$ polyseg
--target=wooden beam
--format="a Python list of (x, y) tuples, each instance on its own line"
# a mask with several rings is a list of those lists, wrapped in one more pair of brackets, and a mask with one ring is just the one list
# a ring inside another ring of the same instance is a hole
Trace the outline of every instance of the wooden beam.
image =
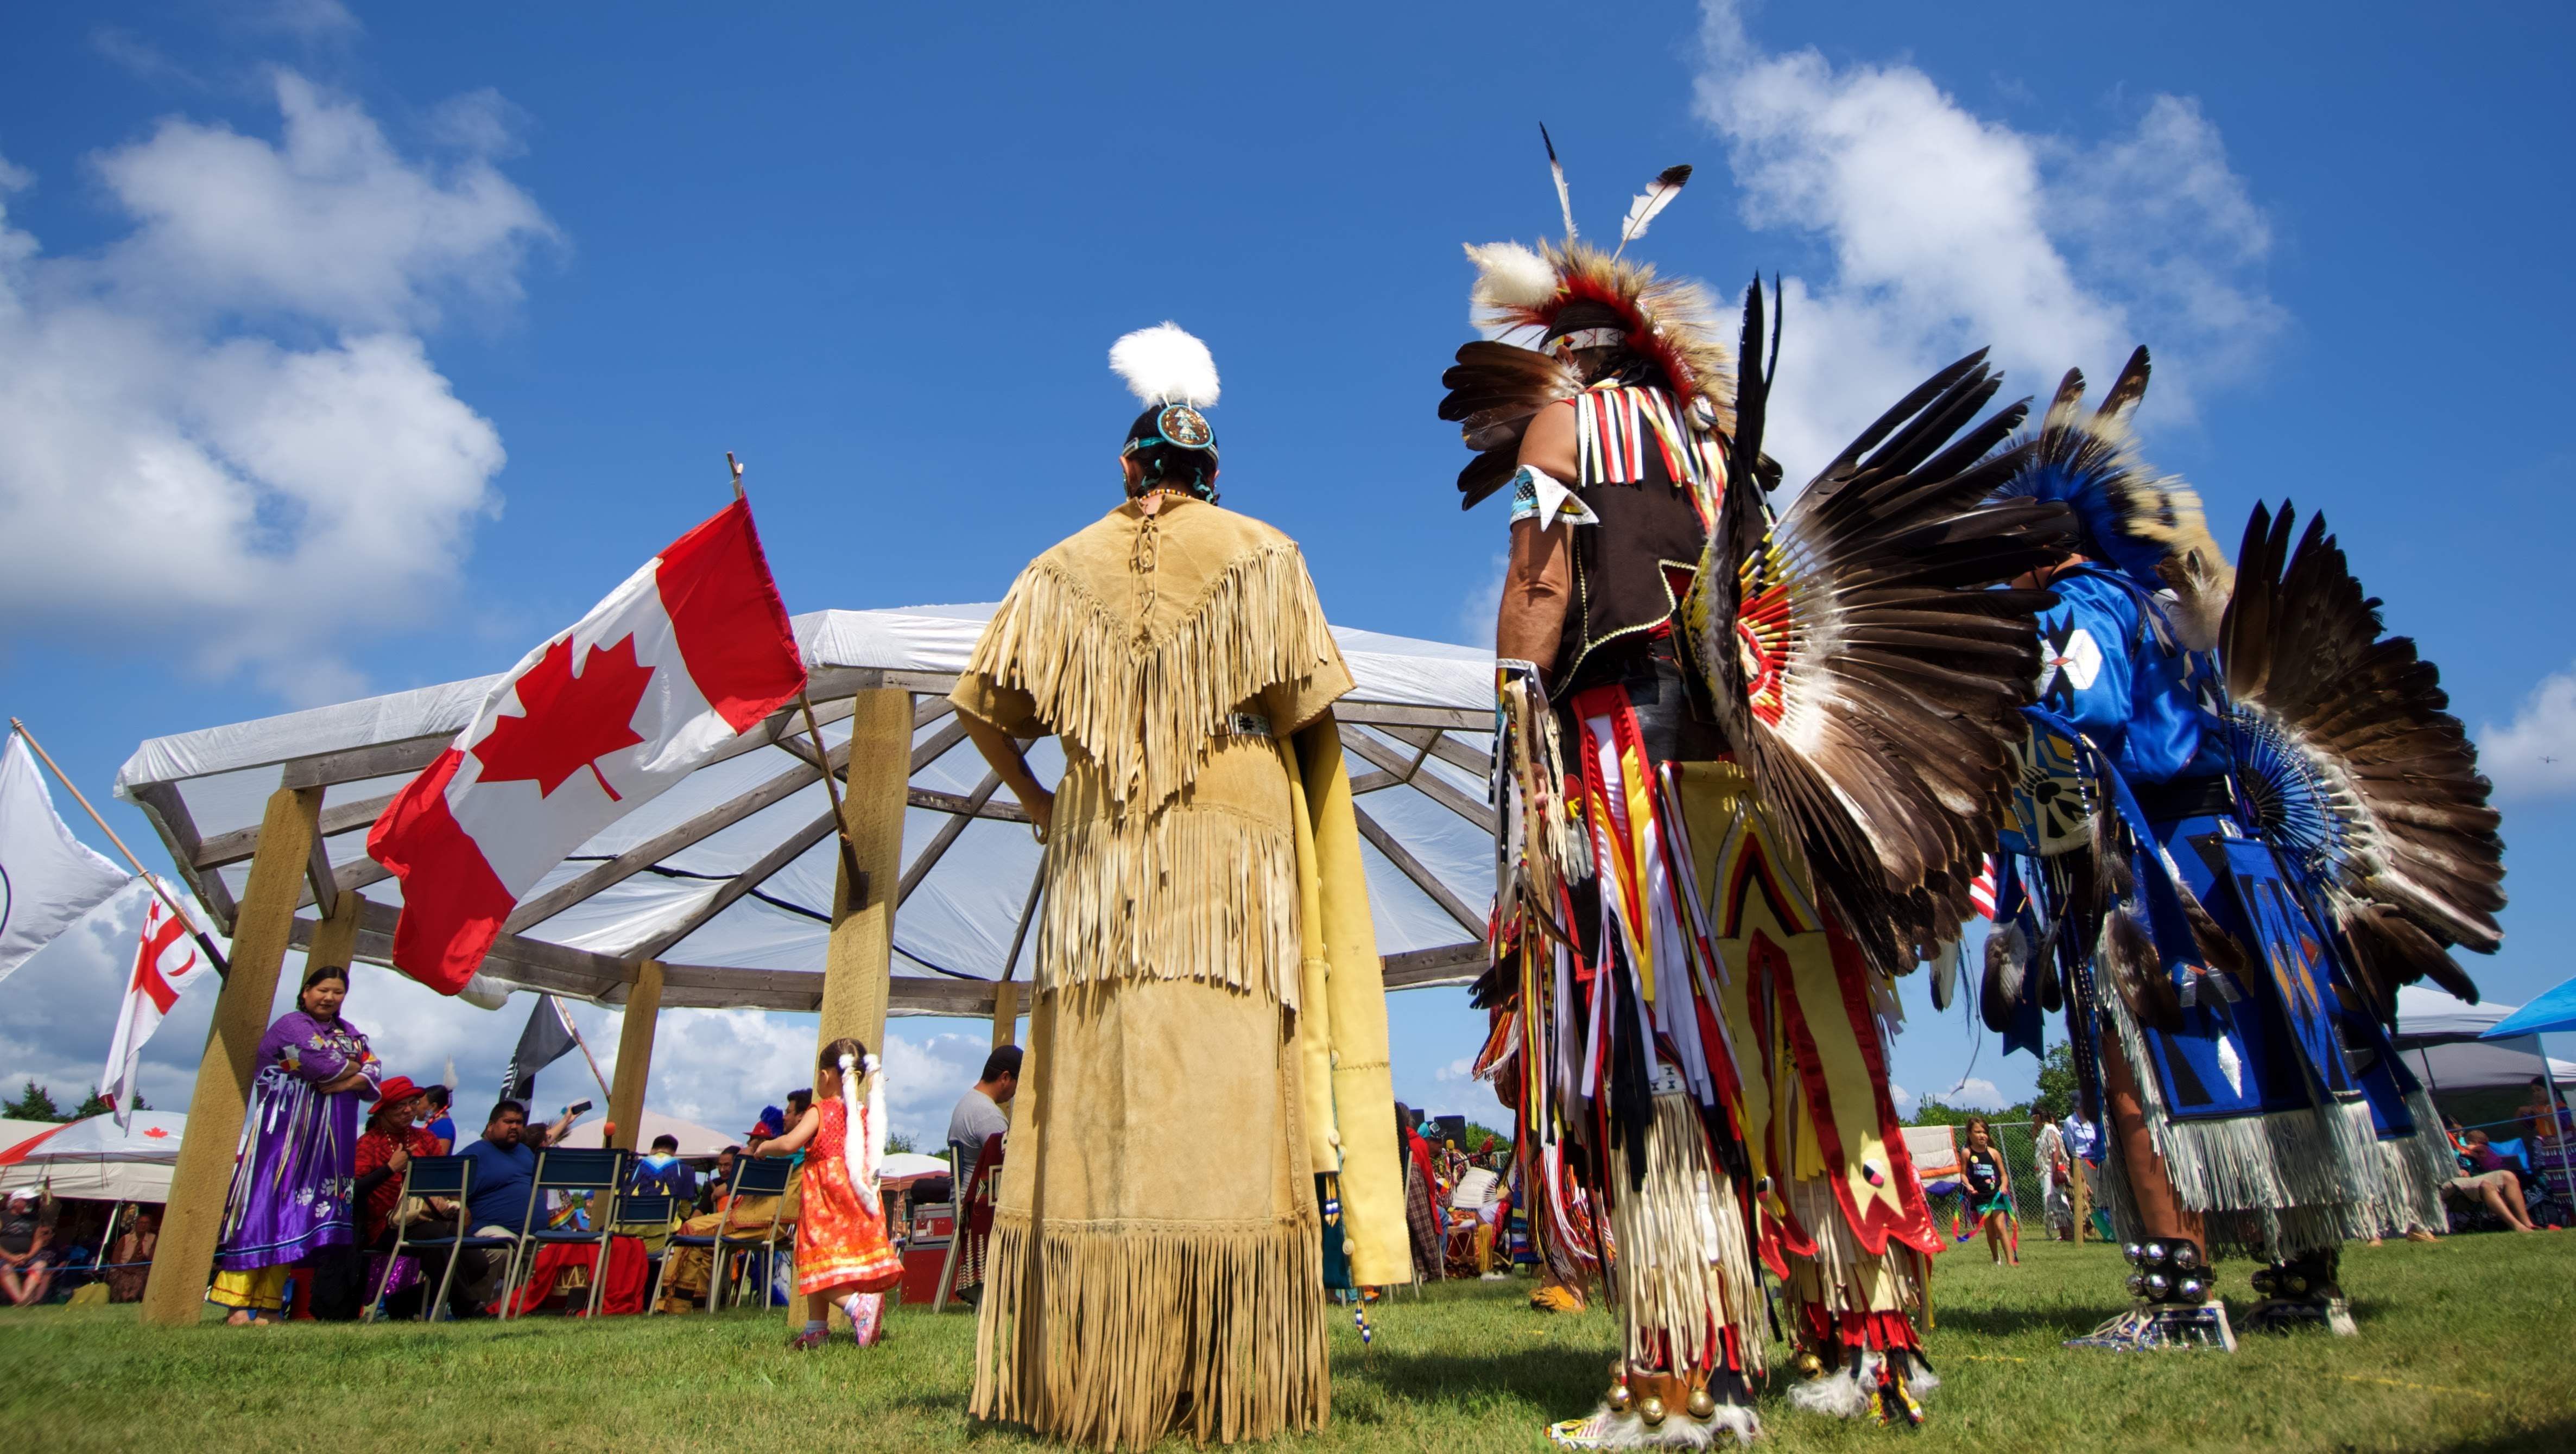
[(903, 875), (896, 898), (898, 908), (904, 903), (993, 795), (1001, 783), (999, 773), (989, 772), (973, 794), (967, 799), (964, 810), (945, 823)]
[[(634, 980), (639, 970), (630, 962), (616, 957), (503, 932), (486, 953), (483, 969), (495, 978), (537, 989), (591, 1001), (609, 999)], [(359, 905), (360, 925), (354, 957), (369, 962), (390, 965), (392, 936), (400, 913), (399, 907), (353, 896)], [(291, 943), (304, 946), (316, 929), (313, 920), (297, 919), (291, 929)]]
[(299, 920), (290, 929), (289, 942), (305, 948), (307, 967), (336, 966), (348, 967), (359, 960), (357, 942), (364, 926), (366, 902), (353, 892), (340, 895), (333, 910), (307, 932), (300, 932), (308, 921)]
[(808, 762), (802, 763), (721, 805), (708, 810), (519, 905), (505, 923), (505, 932), (523, 932), (730, 826), (820, 781), (821, 773)]
[(664, 984), (663, 966), (648, 958), (640, 964), (637, 979), (629, 990), (621, 1018), (621, 1029), (610, 1096), (609, 1119), (616, 1130), (610, 1145), (630, 1151), (639, 1150), (639, 1132)]
[[(1393, 737), (1420, 747), (1427, 746), (1430, 754), (1471, 772), (1481, 779), (1490, 779), (1493, 767), (1491, 755), (1462, 743), (1450, 733), (1427, 728), (1385, 727), (1380, 729)], [(1489, 727), (1481, 736), (1491, 737)]]
[(919, 788), (911, 788), (907, 790), (907, 805), (968, 818), (980, 818), (997, 821), (1026, 823), (1031, 821), (1025, 809), (1014, 801), (986, 801), (978, 806), (967, 796)]
[(403, 774), (415, 774), (437, 759), (453, 742), (456, 734), (451, 732), (323, 753), (289, 761), (282, 769), (282, 785), (288, 788), (324, 786)]
[(230, 934), (237, 913), (231, 892), (219, 873), (200, 869), (196, 861), (200, 843), (193, 818), (176, 786), (168, 783), (146, 783), (127, 790), (127, 796), (147, 813), (179, 872), (225, 933)]
[(1381, 962), (1384, 988), (1391, 990), (1470, 983), (1490, 964), (1490, 948), (1482, 942), (1470, 942), (1384, 956)]
[[(839, 867), (819, 1015), (817, 1049), (841, 1037), (853, 1037), (880, 1052), (889, 1004), (895, 902), (881, 887), (899, 882), (908, 781), (922, 751), (911, 747), (912, 702), (905, 691), (879, 687), (854, 697), (847, 791), (842, 800), (843, 824), (860, 877), (854, 881), (848, 861)], [(963, 723), (953, 721), (938, 735), (964, 737)]]
[(263, 821), (264, 851), (254, 859), (232, 938), (230, 975), (222, 982), (189, 1108), (191, 1135), (182, 1139), (157, 1249), (140, 1310), (143, 1323), (164, 1327), (193, 1327), (200, 1319), (207, 1279), (218, 1246), (259, 1045), (267, 1029), (283, 957), (289, 948), (295, 898), (317, 827), (323, 792), (318, 788), (281, 788), (270, 795)]
[(832, 816), (828, 808), (821, 815), (792, 834), (743, 871), (721, 882), (712, 898), (677, 925), (658, 934), (635, 948), (636, 958), (658, 958), (832, 833)]
[(1343, 724), (1364, 724), (1386, 727), (1402, 726), (1490, 734), (1493, 726), (1492, 709), (1443, 708), (1353, 701), (1346, 698), (1335, 703), (1333, 709), (1336, 721)]
[[(194, 865), (203, 869), (244, 861), (256, 850), (260, 829), (252, 826), (217, 835), (197, 845), (193, 857)], [(370, 827), (396, 795), (388, 794), (343, 804), (326, 805), (319, 818), (321, 836), (328, 837), (363, 827)]]
[(1422, 793), (1474, 824), (1488, 837), (1495, 835), (1498, 826), (1495, 812), (1485, 803), (1469, 796), (1435, 774), (1418, 774), (1421, 758), (1408, 759), (1405, 754), (1367, 733), (1345, 727), (1341, 735), (1345, 744), (1373, 765), (1403, 778)]
[(1365, 810), (1354, 806), (1354, 812), (1361, 834), (1472, 935), (1481, 940), (1487, 929), (1486, 916), (1474, 913), (1463, 900), (1425, 866)]

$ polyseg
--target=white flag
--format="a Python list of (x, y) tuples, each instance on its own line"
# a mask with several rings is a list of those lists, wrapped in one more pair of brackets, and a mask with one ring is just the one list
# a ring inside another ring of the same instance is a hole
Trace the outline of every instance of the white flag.
[(76, 839), (54, 809), (52, 797), (24, 740), (12, 731), (5, 754), (0, 756), (0, 979), (6, 979), (20, 964), (129, 882), (134, 876)]
[(101, 1091), (112, 1103), (119, 1128), (129, 1127), (134, 1110), (140, 1052), (181, 995), (214, 975), (185, 921), (171, 914), (158, 895), (150, 898), (136, 954), (101, 1084)]

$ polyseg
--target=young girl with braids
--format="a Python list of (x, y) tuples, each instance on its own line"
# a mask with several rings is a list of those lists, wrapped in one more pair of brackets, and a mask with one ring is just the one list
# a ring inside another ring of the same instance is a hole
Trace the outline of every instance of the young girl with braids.
[[(762, 1142), (758, 1155), (783, 1157), (805, 1149), (795, 1250), (796, 1285), (808, 1308), (804, 1330), (790, 1345), (799, 1350), (817, 1349), (827, 1341), (827, 1307), (837, 1305), (850, 1317), (856, 1343), (865, 1347), (881, 1340), (882, 1294), (901, 1280), (902, 1262), (890, 1243), (877, 1183), (887, 1135), (877, 1060), (857, 1039), (840, 1038), (825, 1046), (819, 1058), (813, 1105), (782, 1135)], [(862, 1074), (867, 1080), (865, 1102), (859, 1093)]]

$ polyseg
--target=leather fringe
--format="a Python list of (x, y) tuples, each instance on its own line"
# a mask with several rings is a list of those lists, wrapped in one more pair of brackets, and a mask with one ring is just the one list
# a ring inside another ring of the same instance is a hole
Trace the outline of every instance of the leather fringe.
[(1630, 1152), (1625, 1145), (1613, 1149), (1611, 1218), (1628, 1365), (1639, 1371), (1660, 1370), (1669, 1355), (1691, 1369), (1722, 1362), (1722, 1348), (1711, 1345), (1718, 1328), (1734, 1327), (1750, 1378), (1760, 1378), (1767, 1338), (1761, 1324), (1762, 1300), (1732, 1179), (1710, 1161), (1705, 1133), (1685, 1094), (1657, 1094), (1646, 1134), (1644, 1185), (1632, 1192)]
[(1302, 955), (1296, 846), (1292, 825), (1268, 823), (1218, 807), (1183, 805), (1150, 814), (1139, 808), (1117, 817), (1057, 823), (1037, 952), (1040, 991), (1130, 979), (1197, 980), (1260, 994), (1294, 1009), (1300, 1004)]
[(1298, 548), (1284, 539), (1245, 552), (1210, 582), (1205, 594), (1177, 624), (1157, 635), (1132, 603), (1103, 601), (1051, 554), (1032, 562), (1010, 589), (967, 665), (967, 671), (1031, 694), (1038, 717), (1099, 764), (1113, 803), (1158, 807), (1193, 782), (1223, 718), (1264, 688), (1305, 677), (1334, 654), (1329, 632)]
[(1891, 1238), (1884, 1256), (1869, 1254), (1855, 1239), (1829, 1182), (1823, 1177), (1785, 1180), (1782, 1189), (1792, 1215), (1818, 1246), (1813, 1257), (1791, 1257), (1792, 1276), (1783, 1286), (1791, 1303), (1815, 1301), (1838, 1317), (1845, 1313), (1902, 1312), (1913, 1318), (1925, 1309), (1924, 1285), (1930, 1271), (1929, 1258)]
[(1101, 1450), (1151, 1448), (1171, 1431), (1226, 1444), (1321, 1428), (1329, 1417), (1329, 1383), (1320, 1228), (1311, 1217), (1293, 1215), (1268, 1226), (1125, 1222), (1049, 1228), (1038, 1238), (1040, 1327), (1021, 1329), (1033, 1236), (1025, 1211), (997, 1216), (978, 1326), (979, 1353), (971, 1413), (981, 1419), (1022, 1422), (1044, 1434)]
[[(2290, 1256), (2383, 1232), (2383, 1209), (2401, 1195), (2388, 1185), (2387, 1165), (2366, 1104), (2358, 1100), (2325, 1107), (2206, 1120), (2177, 1120), (2166, 1107), (2139, 1027), (2119, 998), (2102, 1000), (2135, 1074), (2149, 1136), (2183, 1207), (2202, 1214), (2212, 1256), (2234, 1252), (2262, 1258)], [(2104, 1199), (2123, 1240), (2138, 1240), (2141, 1233), (2127, 1192), (2125, 1173), (2114, 1171), (2115, 1195)]]

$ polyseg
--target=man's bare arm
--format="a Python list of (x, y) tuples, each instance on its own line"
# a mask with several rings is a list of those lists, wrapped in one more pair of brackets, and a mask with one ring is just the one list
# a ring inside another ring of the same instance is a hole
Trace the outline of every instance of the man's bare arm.
[[(1572, 584), (1569, 525), (1527, 519), (1512, 525), (1510, 554), (1497, 616), (1496, 647), (1499, 658), (1533, 661), (1544, 671), (1555, 661)], [(1542, 409), (1525, 433), (1517, 459), (1521, 465), (1571, 484), (1579, 475), (1575, 410), (1570, 402)]]

